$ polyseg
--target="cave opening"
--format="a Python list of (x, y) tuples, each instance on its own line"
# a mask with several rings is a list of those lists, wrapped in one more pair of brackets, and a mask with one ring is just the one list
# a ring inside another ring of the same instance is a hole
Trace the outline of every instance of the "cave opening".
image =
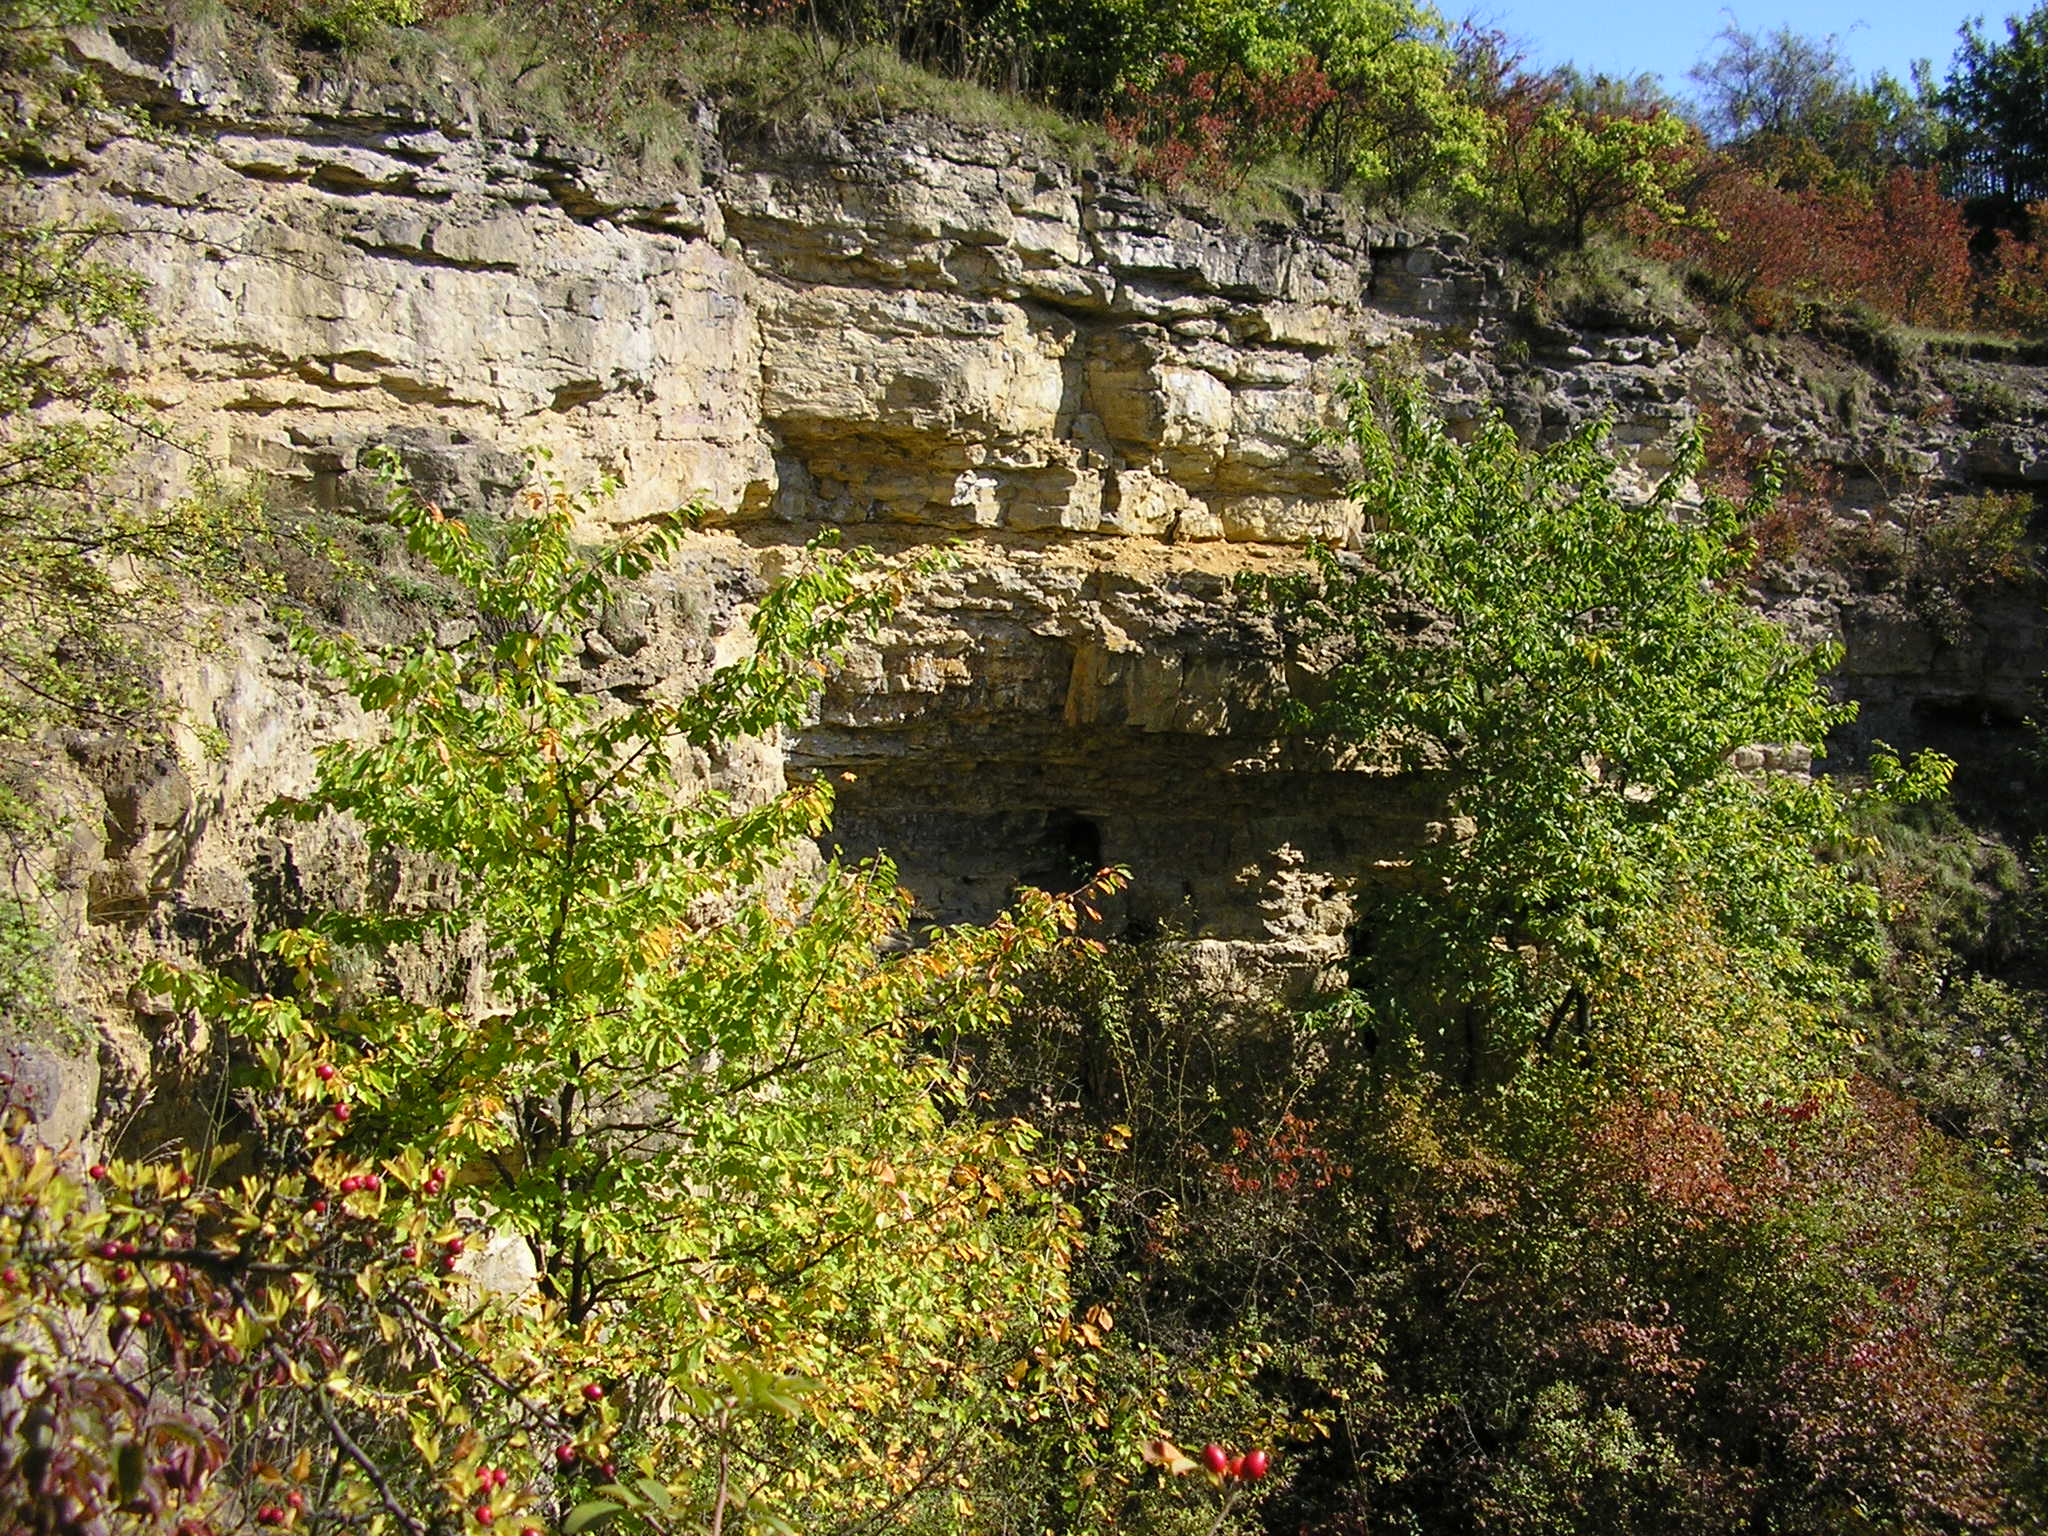
[(1100, 826), (1094, 819), (1070, 810), (1056, 810), (1047, 813), (1040, 833), (1027, 853), (1027, 864), (1019, 876), (1018, 884), (1057, 894), (1067, 894), (1087, 884), (1103, 867), (1103, 841)]

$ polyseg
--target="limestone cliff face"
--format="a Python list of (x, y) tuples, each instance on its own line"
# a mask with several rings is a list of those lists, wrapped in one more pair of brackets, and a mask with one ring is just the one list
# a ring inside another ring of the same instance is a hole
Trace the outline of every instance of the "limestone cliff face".
[[(1791, 374), (1670, 317), (1532, 324), (1508, 298), (1500, 269), (1455, 238), (1366, 227), (1333, 202), (1305, 201), (1293, 223), (1245, 233), (1049, 158), (1020, 138), (920, 121), (862, 125), (775, 153), (723, 151), (706, 123), (700, 177), (631, 172), (538, 135), (487, 131), (450, 86), (442, 100), (237, 68), (162, 34), (122, 29), (77, 40), (117, 97), (148, 119), (39, 185), (37, 217), (112, 220), (155, 289), (163, 325), (127, 362), (138, 385), (215, 458), (318, 508), (365, 505), (364, 450), (395, 444), (428, 494), (454, 506), (504, 500), (538, 447), (571, 484), (605, 471), (624, 483), (602, 516), (625, 522), (701, 494), (713, 513), (687, 557), (588, 639), (593, 685), (628, 689), (693, 676), (731, 645), (746, 604), (789, 547), (829, 527), (894, 553), (956, 540), (949, 564), (832, 680), (812, 729), (704, 770), (765, 786), (789, 772), (852, 772), (836, 834), (851, 852), (887, 849), (935, 917), (988, 916), (1020, 879), (1053, 885), (1107, 862), (1133, 870), (1111, 924), (1180, 930), (1233, 961), (1302, 976), (1343, 956), (1353, 892), (1424, 832), (1428, 788), (1315, 758), (1274, 739), (1285, 662), (1265, 623), (1232, 595), (1239, 572), (1276, 569), (1306, 541), (1355, 533), (1342, 452), (1323, 443), (1335, 383), (1391, 349), (1422, 358), (1454, 417), (1496, 405), (1534, 432), (1606, 414), (1649, 474), (1702, 400), (1722, 399), (1809, 454), (1847, 465), (1845, 515), (1881, 519), (1905, 468), (1947, 483), (2048, 484), (2048, 393), (2032, 369), (1954, 361), (2017, 405), (1997, 430), (1964, 431), (1930, 404), (1945, 386), (1926, 369), (1854, 374), (1865, 432)], [(304, 782), (315, 740), (360, 726), (284, 652), (278, 631), (250, 620), (167, 676), (190, 720), (222, 730), (227, 750), (138, 755), (115, 744), (73, 742), (39, 766), (59, 791), (91, 809), (59, 870), (111, 1072), (66, 1113), (80, 1128), (204, 1043), (156, 1039), (103, 959), (119, 949), (229, 949), (272, 908), (359, 891), (369, 876), (342, 829), (279, 832), (258, 823), (263, 802)], [(1870, 694), (1892, 740), (1926, 707), (2017, 713), (2044, 650), (2031, 599), (1947, 643), (1809, 573), (1771, 597), (1805, 631), (1848, 638), (1847, 686)], [(166, 489), (182, 471), (169, 455), (151, 471)]]

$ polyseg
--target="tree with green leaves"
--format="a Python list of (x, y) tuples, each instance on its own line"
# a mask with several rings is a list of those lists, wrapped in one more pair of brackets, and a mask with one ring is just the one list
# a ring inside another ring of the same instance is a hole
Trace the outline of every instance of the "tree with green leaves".
[(1688, 76), (1699, 87), (1705, 125), (1721, 143), (1740, 143), (1758, 135), (1827, 137), (1855, 88), (1854, 77), (1835, 37), (1815, 38), (1782, 26), (1766, 36), (1748, 32), (1732, 22), (1716, 36), (1717, 53), (1695, 65)]
[(1791, 1005), (1823, 1006), (1840, 993), (1877, 912), (1873, 891), (1824, 855), (1847, 838), (1842, 795), (1824, 779), (1744, 769), (1738, 754), (1760, 743), (1815, 751), (1847, 713), (1819, 684), (1831, 655), (1799, 648), (1742, 602), (1745, 509), (1715, 495), (1687, 504), (1700, 446), (1688, 439), (1676, 467), (1646, 498), (1628, 496), (1598, 423), (1549, 448), (1527, 450), (1497, 416), (1459, 443), (1411, 387), (1354, 395), (1353, 435), (1365, 466), (1353, 493), (1368, 518), (1367, 560), (1320, 550), (1313, 573), (1277, 587), (1282, 609), (1302, 650), (1322, 660), (1316, 693), (1298, 705), (1299, 721), (1441, 779), (1446, 816), (1397, 889), (1372, 896), (1361, 919), (1366, 958), (1358, 979), (1387, 1022), (1444, 1046), (1469, 1082), (1510, 1079), (1527, 1063), (1628, 1024), (1604, 1014), (1627, 982), (1636, 953), (1674, 913), (1697, 913), (1734, 974), (1763, 979)]
[(1335, 185), (1354, 184), (1374, 194), (1401, 200), (1425, 191), (1441, 195), (1471, 193), (1486, 156), (1490, 127), (1485, 113), (1463, 88), (1449, 26), (1434, 8), (1407, 0), (1314, 0), (1300, 5), (1235, 5), (1215, 20), (1215, 35), (1239, 63), (1259, 73), (1283, 74), (1305, 55), (1317, 63), (1332, 92), (1307, 134), (1307, 146)]
[(2048, 2), (2025, 14), (2006, 17), (2006, 36), (2001, 40), (1983, 31), (1980, 17), (1961, 28), (1961, 44), (1938, 100), (1950, 127), (1944, 154), (1957, 195), (1991, 199), (2012, 212), (2048, 195)]
[[(946, 1047), (955, 1030), (989, 1027), (1017, 973), (1055, 943), (1067, 909), (1041, 894), (990, 927), (932, 933), (898, 954), (911, 913), (886, 864), (811, 867), (804, 852), (830, 812), (830, 787), (813, 781), (743, 805), (701, 787), (703, 756), (797, 723), (839, 647), (890, 601), (894, 587), (865, 561), (819, 551), (759, 602), (745, 656), (629, 707), (573, 686), (582, 639), (620, 589), (674, 555), (685, 520), (658, 520), (593, 557), (570, 543), (580, 500), (541, 489), (495, 550), (416, 496), (387, 462), (393, 513), (419, 552), (474, 599), (472, 636), (375, 652), (346, 636), (304, 631), (301, 647), (360, 704), (378, 728), (322, 750), (316, 785), (279, 813), (352, 827), (395, 877), (389, 902), (315, 917), (264, 942), (289, 984), (252, 992), (222, 976), (157, 970), (149, 984), (249, 1044), (244, 1161), (261, 1217), (239, 1251), (263, 1273), (290, 1273), (325, 1228), (303, 1214), (379, 1189), (362, 1294), (372, 1309), (340, 1343), (363, 1389), (333, 1403), (342, 1431), (309, 1436), (316, 1460), (347, 1438), (349, 1467), (325, 1498), (332, 1512), (381, 1510), (388, 1529), (426, 1531), (481, 1464), (519, 1479), (506, 1506), (659, 1530), (833, 1530), (919, 1508), (967, 1507), (963, 1459), (993, 1451), (1060, 1355), (1071, 1218), (1026, 1126), (978, 1118)], [(485, 1245), (514, 1254), (503, 1317), (465, 1354), (465, 1296), (417, 1289), (418, 1266), (457, 1273)], [(400, 953), (450, 961), (442, 987), (417, 996), (391, 984), (388, 963)], [(558, 1447), (528, 1398), (558, 1405), (577, 1427)], [(231, 1335), (268, 1340), (271, 1318), (231, 1307)], [(115, 1189), (160, 1186), (148, 1164), (111, 1170)], [(451, 1361), (438, 1388), (417, 1366), (438, 1349)], [(501, 1344), (525, 1360), (507, 1388)], [(437, 1427), (460, 1406), (465, 1437)]]
[(1927, 64), (1916, 64), (1910, 84), (1880, 71), (1866, 85), (1857, 80), (1835, 37), (1817, 38), (1782, 27), (1768, 34), (1752, 33), (1732, 24), (1719, 33), (1717, 51), (1690, 70), (1706, 130), (1739, 163), (1790, 190), (1838, 191), (1850, 187), (1869, 189), (1893, 166), (1929, 166), (1941, 144), (1942, 130)]
[(1526, 114), (1511, 112), (1502, 119), (1494, 175), (1510, 203), (1511, 216), (1524, 238), (1574, 251), (1583, 249), (1597, 227), (1631, 213), (1674, 226), (1696, 222), (1681, 199), (1696, 157), (1696, 134), (1681, 118), (1669, 112), (1590, 110), (1566, 100), (1553, 100)]

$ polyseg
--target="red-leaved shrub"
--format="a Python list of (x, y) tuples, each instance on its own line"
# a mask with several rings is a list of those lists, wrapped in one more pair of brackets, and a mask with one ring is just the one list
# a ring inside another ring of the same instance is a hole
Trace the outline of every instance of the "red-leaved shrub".
[(1983, 310), (1990, 323), (2001, 328), (2031, 334), (2048, 333), (2048, 199), (2029, 207), (2027, 233), (2024, 237), (2009, 230), (1999, 230), (1983, 288)]
[(1871, 191), (1788, 191), (1745, 169), (1718, 175), (1702, 195), (1702, 206), (1714, 221), (1711, 230), (1671, 230), (1662, 243), (1665, 253), (1691, 261), (1728, 300), (1746, 304), (1758, 324), (1774, 324), (1795, 304), (1861, 302), (1885, 314), (1916, 324), (1962, 324), (1968, 317), (1972, 279), (1967, 232), (1959, 206), (1942, 195), (1933, 173), (1900, 167)]
[(1219, 70), (1196, 70), (1182, 54), (1165, 56), (1157, 84), (1149, 87), (1127, 86), (1104, 120), (1111, 135), (1134, 153), (1137, 172), (1170, 190), (1189, 180), (1218, 189), (1236, 185), (1257, 161), (1301, 140), (1318, 112), (1334, 98), (1318, 62), (1305, 56), (1290, 73), (1251, 73), (1235, 65)]

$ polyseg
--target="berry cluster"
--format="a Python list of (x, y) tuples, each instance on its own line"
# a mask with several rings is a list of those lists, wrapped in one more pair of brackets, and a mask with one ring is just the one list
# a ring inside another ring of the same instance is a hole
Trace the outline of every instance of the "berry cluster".
[(1241, 1454), (1232, 1454), (1213, 1442), (1205, 1446), (1202, 1455), (1203, 1465), (1213, 1474), (1221, 1478), (1250, 1482), (1261, 1480), (1266, 1476), (1270, 1465), (1269, 1453), (1262, 1449), (1254, 1449)]

